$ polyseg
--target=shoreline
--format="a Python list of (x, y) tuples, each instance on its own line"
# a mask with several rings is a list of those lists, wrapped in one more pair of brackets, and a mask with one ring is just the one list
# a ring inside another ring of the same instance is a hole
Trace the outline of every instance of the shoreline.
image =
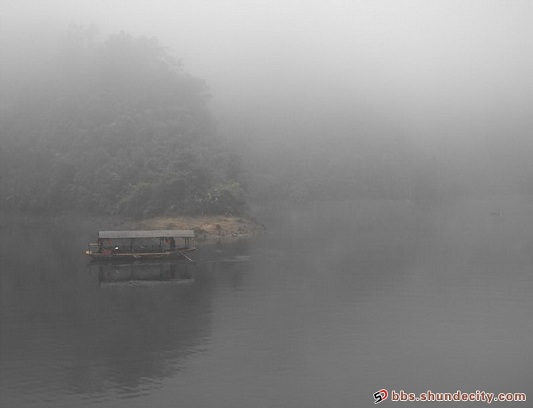
[(181, 229), (194, 231), (197, 242), (203, 242), (216, 239), (233, 239), (248, 238), (256, 236), (265, 231), (265, 226), (252, 218), (235, 216), (213, 215), (202, 215), (192, 216), (176, 215), (174, 216), (159, 216), (138, 220), (131, 220), (124, 223), (124, 227), (128, 226), (128, 229)]
[(120, 215), (83, 215), (78, 212), (69, 212), (51, 216), (14, 212), (8, 217), (0, 217), (0, 224), (15, 216), (33, 222), (49, 222), (60, 225), (76, 225), (76, 227), (94, 231), (103, 230), (166, 230), (170, 229), (193, 230), (195, 234), (195, 240), (199, 243), (224, 239), (229, 240), (251, 238), (263, 234), (266, 230), (265, 225), (252, 217), (224, 215), (163, 215), (136, 219)]

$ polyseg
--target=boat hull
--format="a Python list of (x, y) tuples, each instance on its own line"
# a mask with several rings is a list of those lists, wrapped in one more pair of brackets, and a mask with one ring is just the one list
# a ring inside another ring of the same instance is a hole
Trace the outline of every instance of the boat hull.
[(140, 252), (136, 253), (126, 252), (110, 252), (106, 251), (102, 252), (85, 251), (86, 255), (90, 256), (93, 260), (100, 261), (128, 261), (151, 260), (156, 259), (183, 258), (187, 259), (186, 254), (197, 250), (193, 246), (188, 248), (185, 248), (161, 252)]

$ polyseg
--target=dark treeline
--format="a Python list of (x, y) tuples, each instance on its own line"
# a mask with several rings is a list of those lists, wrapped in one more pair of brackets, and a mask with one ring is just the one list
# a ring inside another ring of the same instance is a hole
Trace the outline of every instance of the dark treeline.
[(51, 60), (37, 59), (12, 81), (2, 80), (1, 117), (1, 207), (26, 211), (51, 213), (72, 209), (93, 212), (142, 216), (173, 212), (241, 213), (247, 204), (239, 182), (240, 164), (228, 146), (215, 137), (214, 123), (207, 105), (209, 95), (204, 82), (184, 72), (182, 66), (154, 39), (133, 37), (124, 33), (113, 35), (103, 41), (97, 41), (96, 33), (90, 28), (73, 27), (69, 30)]
[(355, 101), (340, 97), (340, 103), (329, 105), (327, 99), (317, 102), (318, 108), (292, 112), (285, 115), (271, 116), (261, 112), (254, 117), (241, 121), (234, 118), (228, 120), (228, 131), (238, 142), (245, 169), (254, 170), (245, 172), (249, 195), (259, 202), (285, 200), (302, 205), (313, 201), (365, 199), (378, 200), (411, 200), (424, 205), (434, 205), (467, 198), (483, 199), (500, 195), (529, 196), (533, 195), (533, 166), (530, 159), (533, 151), (533, 144), (529, 136), (531, 119), (526, 119), (518, 109), (511, 114), (507, 111), (477, 112), (467, 109), (443, 107), (434, 117), (421, 115), (415, 121), (402, 118), (399, 109), (395, 112), (365, 106), (365, 100)]
[(247, 183), (252, 197), (261, 202), (272, 200), (287, 200), (301, 206), (313, 201), (336, 200), (350, 200), (359, 198), (397, 200), (417, 200), (432, 201), (440, 199), (445, 194), (460, 194), (460, 188), (445, 177), (443, 164), (434, 155), (423, 151), (408, 142), (393, 131), (366, 130), (355, 125), (352, 133), (343, 137), (338, 134), (332, 137), (313, 138), (311, 132), (308, 138), (279, 138), (272, 140), (267, 137), (257, 139), (261, 141), (253, 143), (242, 156), (253, 165), (255, 171), (246, 173), (250, 179)]
[[(63, 37), (55, 51), (43, 52), (10, 75), (2, 75), (0, 106), (1, 123), (0, 170), (1, 207), (33, 212), (54, 213), (72, 209), (86, 212), (146, 216), (167, 213), (220, 213), (243, 214), (251, 202), (286, 201), (300, 205), (315, 200), (338, 200), (359, 198), (437, 201), (467, 194), (510, 193), (532, 193), (533, 189), (528, 144), (519, 138), (525, 132), (516, 128), (514, 140), (521, 143), (522, 150), (498, 138), (512, 127), (490, 128), (482, 135), (467, 135), (468, 126), (457, 125), (451, 144), (444, 142), (435, 148), (425, 147), (402, 126), (364, 107), (364, 101), (357, 106), (332, 106), (329, 111), (288, 114), (283, 117), (270, 117), (267, 112), (241, 120), (238, 113), (222, 119), (222, 126), (216, 124), (210, 111), (208, 89), (203, 81), (185, 72), (180, 62), (154, 39), (120, 33), (101, 40), (91, 28), (73, 27)], [(443, 133), (432, 138), (445, 140), (447, 134)], [(461, 143), (461, 131), (469, 142)]]

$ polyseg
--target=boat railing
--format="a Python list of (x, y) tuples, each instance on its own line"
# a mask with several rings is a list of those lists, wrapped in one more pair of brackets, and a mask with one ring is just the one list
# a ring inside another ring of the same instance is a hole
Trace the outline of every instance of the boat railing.
[[(187, 250), (195, 250), (190, 246), (194, 237), (194, 232), (187, 230), (158, 230), (154, 231), (100, 231), (98, 235), (98, 241), (95, 243), (90, 243), (87, 254), (97, 257), (101, 254), (105, 256), (134, 254), (133, 256), (146, 254), (152, 256), (155, 254), (170, 254)], [(183, 242), (178, 239), (183, 238)]]

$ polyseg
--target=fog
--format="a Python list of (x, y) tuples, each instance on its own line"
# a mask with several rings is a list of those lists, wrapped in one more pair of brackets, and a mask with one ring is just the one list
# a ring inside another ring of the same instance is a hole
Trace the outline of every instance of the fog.
[(219, 132), (233, 137), (246, 154), (260, 156), (289, 144), (297, 151), (323, 141), (337, 146), (337, 150), (360, 148), (360, 139), (380, 140), (377, 144), (401, 143), (408, 152), (441, 163), (438, 170), (449, 179), (459, 179), (471, 186), (487, 184), (498, 190), (512, 184), (521, 192), (530, 188), (523, 187), (523, 177), (533, 174), (529, 161), (533, 148), (530, 137), (533, 126), (533, 49), (533, 11), (530, 1), (311, 1), (126, 1), (4, 1), (1, 6), (3, 81), (26, 72), (30, 53), (47, 55), (54, 38), (72, 24), (94, 27), (101, 37), (123, 31), (135, 36), (155, 37), (183, 62), (186, 71), (206, 81), (211, 97), (210, 106), (217, 120)]
[[(292, 407), (365, 406), (384, 390), (526, 392), (531, 388), (533, 259), (533, 4), (530, 0), (300, 0), (0, 0), (0, 406), (43, 407), (82, 406)], [(197, 249), (191, 262), (147, 263), (88, 265), (84, 250), (98, 230), (137, 229), (195, 228)], [(188, 215), (196, 224), (182, 225)]]

